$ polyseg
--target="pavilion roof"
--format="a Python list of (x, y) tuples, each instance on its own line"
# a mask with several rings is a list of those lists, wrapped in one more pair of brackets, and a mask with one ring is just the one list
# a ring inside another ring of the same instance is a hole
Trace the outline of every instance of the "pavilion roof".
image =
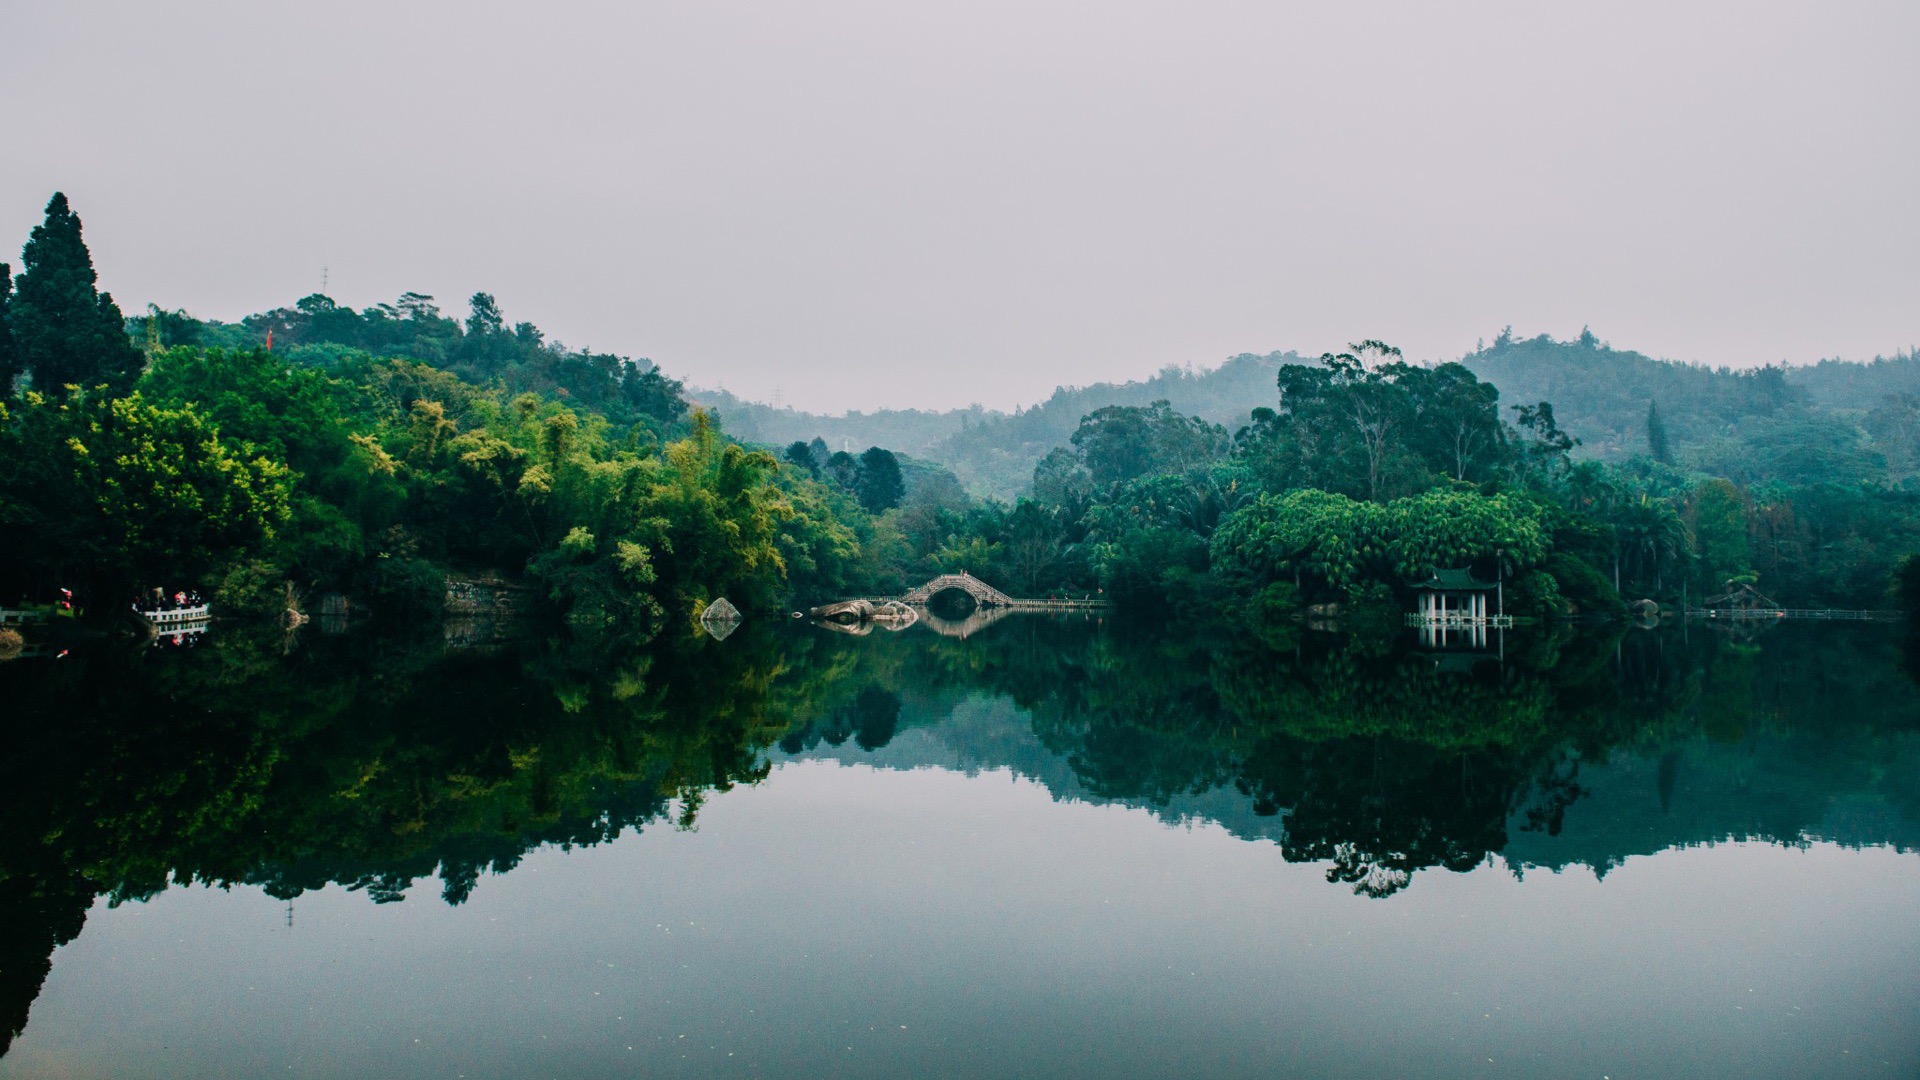
[(1430, 578), (1424, 581), (1412, 583), (1410, 587), (1417, 590), (1446, 591), (1485, 591), (1494, 589), (1497, 583), (1482, 581), (1473, 576), (1469, 569), (1458, 569), (1436, 570)]

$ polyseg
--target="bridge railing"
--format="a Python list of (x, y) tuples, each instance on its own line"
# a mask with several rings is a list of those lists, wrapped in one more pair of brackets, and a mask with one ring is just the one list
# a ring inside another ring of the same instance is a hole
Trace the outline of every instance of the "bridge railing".
[(1735, 620), (1771, 620), (1776, 619), (1870, 621), (1894, 622), (1906, 618), (1905, 612), (1897, 610), (1756, 608), (1705, 608), (1693, 607), (1686, 610), (1686, 617), (1694, 619)]
[(941, 575), (897, 597), (865, 597), (871, 602), (894, 600), (916, 605), (924, 605), (936, 595), (953, 590), (965, 592), (981, 606), (1030, 610), (1103, 608), (1109, 606), (1105, 599), (1088, 596), (1076, 598), (1070, 597), (1028, 598), (1014, 597), (969, 574), (961, 573)]

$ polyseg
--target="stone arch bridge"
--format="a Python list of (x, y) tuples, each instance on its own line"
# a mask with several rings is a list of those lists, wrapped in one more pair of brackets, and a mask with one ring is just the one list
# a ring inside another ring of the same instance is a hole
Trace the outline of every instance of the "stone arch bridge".
[(1020, 598), (1011, 596), (966, 572), (943, 574), (898, 597), (874, 597), (848, 600), (813, 608), (807, 614), (813, 618), (845, 622), (863, 622), (882, 617), (880, 613), (887, 604), (904, 605), (921, 612), (919, 618), (923, 621), (931, 617), (924, 610), (933, 597), (951, 591), (963, 592), (972, 599), (977, 613), (1023, 610), (1080, 610), (1105, 608), (1106, 600), (1089, 597), (1075, 598)]
[(1047, 603), (1043, 601), (1019, 601), (963, 571), (956, 574), (943, 574), (903, 595), (900, 599), (910, 605), (926, 605), (934, 596), (951, 591), (965, 592), (980, 607), (1013, 607), (1028, 603)]
[(1109, 605), (1105, 599), (1092, 596), (1040, 598), (1021, 598), (1011, 596), (964, 571), (941, 575), (899, 597), (899, 601), (917, 608), (924, 608), (933, 597), (949, 591), (959, 591), (971, 596), (978, 610), (1079, 610), (1104, 608)]

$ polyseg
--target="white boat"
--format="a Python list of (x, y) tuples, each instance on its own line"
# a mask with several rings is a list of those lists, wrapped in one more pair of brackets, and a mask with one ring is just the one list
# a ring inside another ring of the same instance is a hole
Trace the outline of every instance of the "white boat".
[(210, 604), (203, 603), (195, 606), (174, 608), (138, 610), (139, 614), (151, 622), (158, 628), (165, 629), (192, 623), (210, 621)]

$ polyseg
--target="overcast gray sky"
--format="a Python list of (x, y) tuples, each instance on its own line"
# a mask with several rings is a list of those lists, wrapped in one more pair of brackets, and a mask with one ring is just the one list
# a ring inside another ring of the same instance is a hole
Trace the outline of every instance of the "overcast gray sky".
[(106, 286), (131, 310), (151, 301), (229, 320), (319, 290), (358, 307), (419, 289), (458, 312), (476, 289), (569, 344), (651, 357), (692, 382), (811, 408), (1031, 403), (1059, 384), (1142, 377), (1167, 363), (1209, 365), (1239, 351), (1320, 350), (1379, 336), (1422, 358), (1455, 357), (1510, 322), (1520, 334), (1594, 331), (1617, 346), (1719, 365), (1893, 353), (1920, 339), (1920, 95), (1913, 72), (1920, 3), (1549, 4), (917, 3), (187, 3), (0, 0), (0, 250), (11, 260), (55, 188), (73, 198)]

